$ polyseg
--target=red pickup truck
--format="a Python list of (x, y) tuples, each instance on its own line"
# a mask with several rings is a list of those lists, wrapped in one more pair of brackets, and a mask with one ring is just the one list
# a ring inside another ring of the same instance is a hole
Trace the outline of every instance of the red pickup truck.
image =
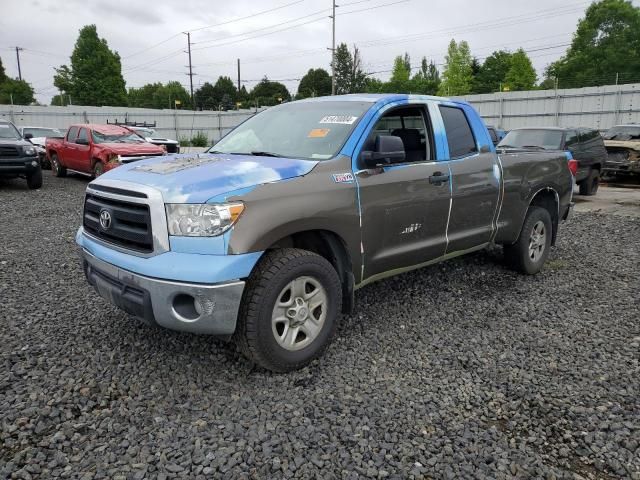
[(162, 147), (148, 143), (144, 139), (129, 129), (114, 125), (79, 124), (70, 126), (64, 138), (47, 138), (45, 147), (47, 156), (51, 164), (54, 175), (60, 177), (65, 176), (68, 171), (91, 175), (95, 177), (122, 164), (148, 157), (163, 155), (167, 153)]

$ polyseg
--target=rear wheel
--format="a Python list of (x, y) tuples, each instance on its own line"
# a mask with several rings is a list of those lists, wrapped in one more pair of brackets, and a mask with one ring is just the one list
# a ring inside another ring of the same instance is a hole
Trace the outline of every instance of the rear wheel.
[(510, 267), (523, 273), (528, 274), (536, 274), (541, 270), (549, 254), (552, 237), (552, 225), (550, 213), (545, 209), (537, 206), (533, 206), (528, 209), (523, 226), (518, 239), (513, 245), (504, 245), (504, 250), (505, 258)]
[(277, 372), (285, 372), (301, 368), (322, 354), (332, 339), (338, 323), (342, 301), (341, 285), (337, 272), (327, 260), (317, 254), (299, 249), (288, 248), (269, 251), (260, 262), (247, 283), (239, 315), (235, 339), (240, 350), (251, 360), (265, 368)]
[(580, 195), (589, 196), (596, 195), (599, 186), (600, 176), (599, 171), (592, 169), (590, 172), (588, 177), (579, 184), (579, 191)]
[(26, 177), (28, 189), (38, 189), (42, 187), (43, 182), (42, 171), (40, 167), (38, 167), (37, 170), (31, 173)]
[(51, 154), (51, 163), (52, 173), (57, 177), (62, 177), (66, 176), (67, 172), (67, 169), (61, 165), (57, 154), (53, 153), (55, 154)]

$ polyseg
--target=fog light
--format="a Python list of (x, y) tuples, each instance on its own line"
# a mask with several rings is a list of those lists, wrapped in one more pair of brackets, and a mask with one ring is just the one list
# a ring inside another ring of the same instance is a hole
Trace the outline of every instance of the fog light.
[(38, 166), (38, 162), (36, 161), (32, 161), (31, 164), (33, 167), (37, 167)]
[(175, 313), (185, 321), (196, 321), (201, 315), (202, 308), (198, 301), (191, 295), (181, 293), (175, 296), (173, 300), (173, 309)]

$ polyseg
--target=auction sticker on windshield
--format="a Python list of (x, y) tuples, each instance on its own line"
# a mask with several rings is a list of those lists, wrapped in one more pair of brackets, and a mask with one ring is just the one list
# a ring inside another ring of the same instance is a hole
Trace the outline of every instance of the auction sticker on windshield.
[(321, 124), (340, 124), (351, 125), (357, 120), (358, 116), (342, 115), (330, 115), (322, 118), (319, 122)]

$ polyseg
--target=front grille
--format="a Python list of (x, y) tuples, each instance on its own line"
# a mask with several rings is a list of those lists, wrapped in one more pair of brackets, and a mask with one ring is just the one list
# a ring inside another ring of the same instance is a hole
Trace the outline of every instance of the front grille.
[[(113, 199), (87, 193), (85, 199), (83, 222), (83, 226), (88, 233), (106, 242), (128, 249), (143, 253), (153, 253), (153, 240), (151, 220), (149, 206), (144, 204)], [(103, 210), (107, 211), (111, 218), (111, 225), (106, 229), (100, 225), (100, 215)]]
[(20, 155), (18, 148), (11, 146), (0, 146), (0, 157), (19, 157)]

